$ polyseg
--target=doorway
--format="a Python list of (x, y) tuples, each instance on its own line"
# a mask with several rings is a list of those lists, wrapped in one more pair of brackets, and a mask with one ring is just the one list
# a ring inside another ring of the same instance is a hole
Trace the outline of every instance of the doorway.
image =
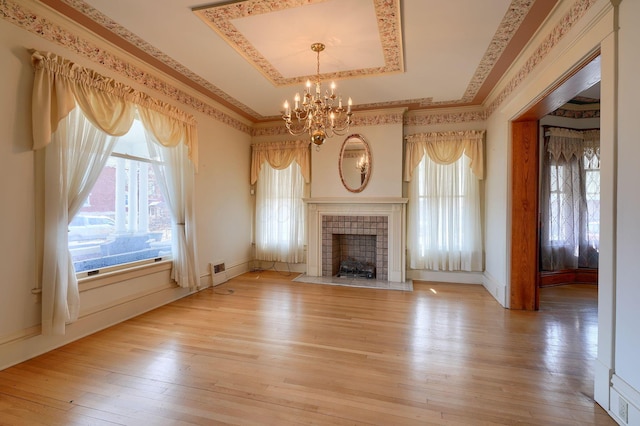
[(600, 83), (596, 84), (590, 88), (580, 93), (559, 109), (543, 117), (540, 121), (540, 193), (539, 220), (540, 224), (539, 247), (539, 288), (569, 284), (597, 284), (599, 259), (600, 183)]
[(576, 67), (574, 72), (566, 78), (511, 123), (512, 149), (511, 174), (512, 178), (511, 199), (511, 237), (510, 286), (509, 305), (511, 309), (526, 310), (539, 310), (539, 231), (540, 227), (539, 214), (539, 179), (540, 173), (539, 136), (539, 120), (543, 117), (566, 103), (577, 95), (600, 81), (601, 77), (600, 51), (592, 54)]

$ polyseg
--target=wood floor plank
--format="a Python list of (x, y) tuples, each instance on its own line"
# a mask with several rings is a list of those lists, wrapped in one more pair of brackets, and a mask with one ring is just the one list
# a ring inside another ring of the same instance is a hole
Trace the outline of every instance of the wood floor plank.
[(616, 425), (593, 400), (593, 371), (597, 338), (597, 286), (588, 285), (541, 288), (541, 309), (537, 312), (504, 310), (481, 286), (425, 282), (414, 282), (414, 292), (379, 290), (298, 283), (275, 271), (243, 274), (214, 289), (207, 289), (0, 372), (0, 425), (75, 424), (175, 425), (239, 424), (426, 425), (527, 425)]

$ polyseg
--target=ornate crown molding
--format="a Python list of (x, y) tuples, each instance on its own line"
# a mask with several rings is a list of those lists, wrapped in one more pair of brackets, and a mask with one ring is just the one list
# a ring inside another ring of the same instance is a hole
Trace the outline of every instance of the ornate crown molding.
[[(245, 133), (257, 136), (286, 134), (286, 129), (280, 125), (278, 129), (271, 126), (255, 128), (200, 100), (111, 53), (94, 43), (64, 28), (17, 3), (10, 0), (0, 0), (0, 16), (7, 21), (46, 40), (53, 42), (124, 77)], [(375, 125), (395, 123), (400, 119), (406, 125), (422, 125), (482, 121), (492, 114), (521, 84), (569, 31), (598, 0), (576, 0), (568, 12), (538, 46), (534, 52), (483, 112), (459, 112), (435, 113), (431, 112), (424, 114), (406, 114), (402, 120), (397, 114), (376, 116), (356, 117), (354, 125)], [(422, 108), (444, 104), (459, 103), (475, 94), (495, 62), (513, 34), (506, 29), (518, 26), (533, 0), (514, 0), (512, 7), (502, 23), (492, 43), (474, 76), (472, 82), (461, 100), (434, 103), (430, 98), (386, 102), (368, 105), (366, 107), (387, 108), (406, 106), (407, 102)], [(189, 72), (186, 68), (169, 58), (98, 12), (82, 0), (61, 0), (127, 40), (146, 52), (151, 54), (200, 84), (236, 105), (238, 103), (223, 92)], [(249, 112), (253, 117), (258, 115), (254, 112)], [(573, 111), (568, 115), (577, 115)]]
[(148, 89), (159, 93), (245, 133), (251, 133), (251, 126), (246, 124), (158, 78), (129, 62), (122, 59), (99, 46), (93, 43), (26, 8), (9, 0), (0, 0), (0, 16), (4, 19), (23, 29), (39, 36), (44, 39), (57, 44), (132, 81), (137, 83)]
[(145, 41), (127, 29), (123, 27), (82, 0), (60, 0), (89, 18), (96, 23), (117, 35), (121, 38), (137, 48), (153, 57), (212, 93), (217, 97), (247, 114), (249, 116), (258, 119), (264, 118), (258, 113), (229, 95), (208, 81), (196, 74), (180, 63)]
[(522, 83), (532, 72), (548, 55), (560, 41), (598, 0), (576, 0), (568, 12), (564, 15), (560, 21), (536, 48), (534, 52), (500, 92), (496, 98), (487, 106), (486, 111), (487, 117), (491, 115)]
[[(358, 105), (358, 109), (367, 109), (406, 106), (412, 109), (419, 109), (434, 106), (454, 106), (470, 103), (475, 97), (531, 8), (535, 0), (513, 0), (461, 99), (447, 100), (434, 102), (431, 98), (422, 98)], [(325, 1), (323, 0), (284, 0), (280, 2), (245, 1), (236, 2), (213, 8), (198, 11), (204, 20), (214, 27), (238, 49), (277, 85), (299, 84), (307, 80), (308, 76), (291, 79), (283, 78), (229, 22), (229, 20), (257, 13), (265, 13)], [(213, 85), (98, 11), (82, 0), (60, 0), (146, 53), (152, 56), (258, 121), (269, 120), (275, 117), (262, 116)], [(396, 3), (388, 0), (374, 0), (380, 27), (380, 32), (385, 58), (385, 66), (381, 68), (354, 70), (338, 73), (329, 73), (321, 75), (323, 79), (331, 79), (358, 77), (403, 71), (403, 58), (400, 28), (399, 11), (392, 5)]]

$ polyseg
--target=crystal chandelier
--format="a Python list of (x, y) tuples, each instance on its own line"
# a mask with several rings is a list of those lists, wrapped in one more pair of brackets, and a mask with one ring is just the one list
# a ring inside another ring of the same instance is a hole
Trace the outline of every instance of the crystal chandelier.
[[(342, 97), (335, 94), (335, 83), (331, 83), (330, 90), (322, 94), (320, 75), (320, 52), (325, 49), (325, 45), (321, 43), (312, 43), (311, 50), (317, 53), (317, 70), (314, 93), (311, 88), (311, 81), (307, 80), (306, 86), (301, 100), (299, 92), (295, 94), (293, 110), (286, 100), (282, 117), (289, 132), (297, 136), (307, 132), (318, 149), (324, 143), (325, 139), (337, 135), (342, 135), (349, 129), (352, 114), (351, 109), (352, 101), (349, 97), (346, 110), (342, 104)], [(333, 105), (337, 98), (337, 106)]]

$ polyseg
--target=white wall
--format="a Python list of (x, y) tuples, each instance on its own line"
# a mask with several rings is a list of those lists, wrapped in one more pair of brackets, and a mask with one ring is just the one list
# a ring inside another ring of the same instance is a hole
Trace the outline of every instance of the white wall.
[(640, 251), (640, 193), (638, 186), (640, 179), (640, 171), (639, 114), (637, 106), (640, 98), (640, 80), (637, 73), (640, 68), (640, 51), (638, 44), (640, 37), (640, 1), (624, 0), (620, 5), (618, 105), (617, 206), (617, 221), (616, 270), (617, 282), (615, 294), (615, 365), (614, 388), (627, 399), (634, 403), (635, 410), (629, 410), (631, 424), (640, 424), (640, 334), (637, 329), (640, 322), (640, 284), (638, 280), (638, 255)]
[(249, 263), (252, 259), (251, 243), (252, 239), (253, 201), (250, 191), (250, 135), (196, 114), (199, 123), (200, 153), (199, 171), (196, 177), (196, 211), (200, 265), (200, 275), (210, 274), (209, 264), (213, 262), (224, 261), (227, 269), (227, 278), (249, 270)]
[[(376, 124), (357, 126), (351, 126), (349, 135), (337, 136), (327, 140), (318, 151), (312, 146), (312, 168), (311, 191), (310, 196), (314, 198), (335, 197), (367, 198), (380, 197), (402, 197), (403, 130), (402, 118), (391, 124)], [(344, 188), (340, 179), (338, 162), (342, 144), (350, 134), (361, 134), (369, 145), (372, 158), (372, 168), (370, 180), (366, 188), (361, 193), (353, 193)], [(371, 111), (358, 113), (358, 120), (368, 117), (375, 123), (375, 117), (402, 115), (403, 109), (394, 110), (390, 109), (382, 111)]]
[(510, 220), (510, 195), (508, 183), (510, 178), (510, 167), (508, 162), (510, 157), (509, 132), (508, 118), (500, 112), (494, 112), (487, 121), (487, 127), (485, 151), (486, 155), (486, 171), (484, 184), (485, 220), (485, 270), (484, 285), (501, 305), (509, 307), (507, 297), (509, 254), (510, 244), (509, 240), (510, 236), (509, 229), (505, 226)]
[[(179, 107), (194, 116), (198, 122), (200, 158), (199, 172), (196, 176), (196, 219), (201, 285), (210, 285), (209, 262), (220, 259), (226, 261), (231, 274), (247, 271), (251, 250), (250, 229), (252, 206), (249, 190), (250, 135), (213, 118), (212, 111), (224, 112), (242, 126), (242, 120), (215, 104), (205, 102), (198, 93), (157, 72), (126, 53), (120, 52), (36, 2), (25, 0), (18, 5), (38, 17), (46, 17), (51, 26), (43, 37), (19, 26), (28, 24), (28, 20), (15, 24), (6, 19), (0, 19), (0, 62), (3, 68), (0, 83), (0, 197), (3, 201), (0, 218), (0, 269), (3, 273), (0, 290), (0, 368), (6, 367), (186, 295), (188, 291), (178, 288), (170, 281), (168, 264), (154, 265), (140, 272), (86, 280), (80, 284), (81, 296), (80, 319), (67, 327), (66, 336), (40, 336), (40, 300), (31, 291), (38, 286), (38, 272), (36, 248), (36, 228), (41, 226), (36, 215), (36, 178), (38, 171), (35, 155), (31, 148), (31, 97), (33, 73), (28, 49), (51, 51)], [(48, 40), (57, 30), (69, 31), (79, 36), (81, 41), (114, 54), (117, 58), (167, 82), (195, 100), (204, 102), (198, 110), (128, 79), (123, 75), (89, 59), (81, 49), (73, 50)]]
[(25, 48), (14, 43), (21, 37), (25, 37), (25, 43), (31, 44), (33, 38), (25, 35), (16, 27), (0, 19), (0, 61), (3, 76), (0, 80), (0, 196), (2, 200), (0, 211), (0, 269), (3, 273), (3, 278), (0, 282), (0, 337), (12, 335), (15, 331), (38, 325), (40, 306), (30, 291), (34, 286), (36, 278), (35, 247), (35, 216), (34, 157), (31, 147), (30, 111), (31, 103), (28, 94), (31, 88), (33, 79), (29, 61), (30, 55)]

